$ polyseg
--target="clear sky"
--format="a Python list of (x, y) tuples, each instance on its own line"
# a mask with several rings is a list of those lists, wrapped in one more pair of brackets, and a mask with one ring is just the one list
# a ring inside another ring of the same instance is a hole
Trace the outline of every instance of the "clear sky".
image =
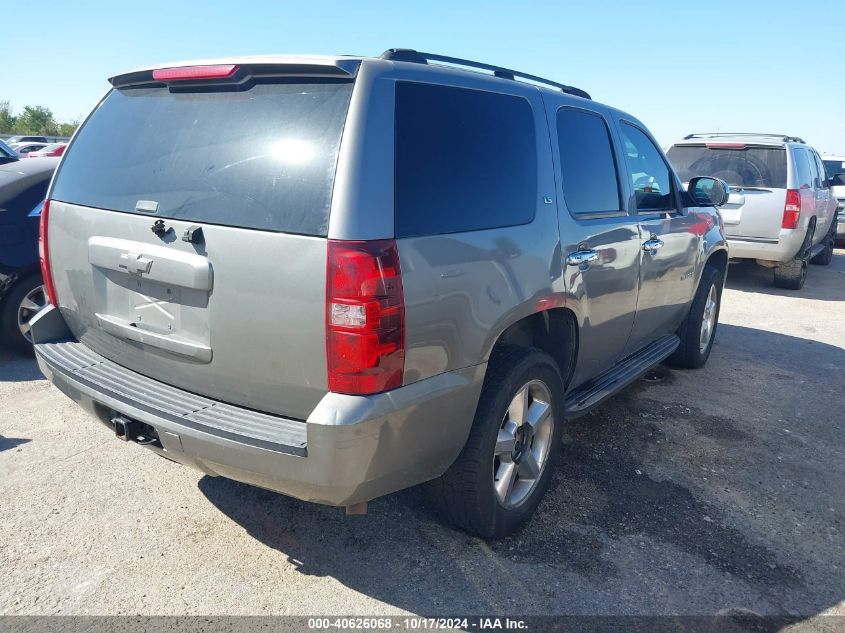
[(786, 1), (740, 0), (610, 2), (602, 0), (523, 2), (421, 2), (208, 0), (193, 2), (150, 0), (123, 2), (119, 0), (6, 0), (3, 4), (3, 60), (0, 66), (0, 100), (10, 100), (16, 113), (25, 105), (45, 105), (63, 122), (86, 114), (108, 87), (107, 76), (145, 64), (231, 54), (301, 53), (379, 55), (385, 48), (404, 47), (472, 59), (514, 68), (583, 88), (596, 99), (627, 111), (644, 121), (664, 146), (691, 131), (758, 131), (799, 135), (824, 153), (845, 153), (845, 81), (841, 72), (845, 54), (845, 21), (842, 0)]

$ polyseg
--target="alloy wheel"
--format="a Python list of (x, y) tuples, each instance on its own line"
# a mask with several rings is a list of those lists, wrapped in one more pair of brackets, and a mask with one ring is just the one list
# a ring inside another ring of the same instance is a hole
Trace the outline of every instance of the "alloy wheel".
[(526, 500), (539, 482), (549, 457), (554, 421), (550, 389), (541, 380), (531, 380), (519, 389), (509, 405), (500, 427), (494, 452), (493, 475), (494, 489), (499, 502), (505, 507), (510, 508), (518, 506)]
[(39, 285), (26, 294), (18, 307), (17, 316), (18, 327), (22, 335), (27, 341), (32, 342), (29, 323), (34, 316), (43, 308), (47, 305), (47, 299), (44, 285)]
[(705, 303), (702, 319), (700, 335), (700, 351), (703, 355), (709, 344), (715, 329), (718, 303), (718, 292), (715, 284), (712, 284)]

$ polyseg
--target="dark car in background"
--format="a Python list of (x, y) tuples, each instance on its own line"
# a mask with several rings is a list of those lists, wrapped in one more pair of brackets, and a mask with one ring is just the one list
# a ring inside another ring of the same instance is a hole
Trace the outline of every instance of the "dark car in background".
[(18, 136), (13, 136), (6, 139), (6, 143), (11, 144), (15, 143), (32, 142), (48, 143), (47, 137), (38, 135), (16, 135)]
[(14, 150), (1, 140), (0, 141), (0, 165), (6, 164), (17, 161), (20, 157)]
[(52, 176), (58, 163), (59, 158), (33, 158), (0, 165), (0, 343), (17, 351), (25, 352), (31, 349), (28, 321), (46, 304), (40, 271), (38, 251), (38, 237), (40, 209)]

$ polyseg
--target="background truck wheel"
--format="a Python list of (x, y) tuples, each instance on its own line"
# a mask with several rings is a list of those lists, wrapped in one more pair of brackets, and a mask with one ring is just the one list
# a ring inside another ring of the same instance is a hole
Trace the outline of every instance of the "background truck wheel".
[(32, 353), (32, 345), (29, 335), (28, 321), (47, 304), (45, 292), (40, 275), (34, 274), (22, 278), (15, 284), (6, 296), (0, 308), (0, 343), (17, 352)]
[(430, 491), (448, 519), (461, 529), (484, 538), (499, 538), (511, 533), (529, 520), (548, 487), (555, 462), (559, 452), (564, 402), (564, 389), (560, 372), (553, 358), (538, 349), (513, 346), (500, 346), (491, 357), (470, 435), (462, 452), (447, 472), (430, 484)]
[(808, 252), (812, 244), (815, 226), (811, 226), (800, 249), (793, 259), (778, 265), (774, 270), (774, 285), (780, 288), (798, 290), (802, 288), (806, 280), (808, 265)]
[(824, 247), (823, 250), (813, 257), (810, 261), (811, 264), (828, 266), (831, 263), (836, 240), (836, 231), (837, 223), (835, 217), (823, 242)]
[(779, 264), (774, 270), (774, 285), (780, 288), (798, 290), (802, 288), (806, 280), (808, 264), (803, 247), (802, 250), (790, 261)]
[(707, 361), (715, 339), (720, 307), (723, 279), (723, 273), (717, 268), (707, 265), (705, 269), (689, 311), (678, 331), (680, 342), (678, 349), (666, 360), (670, 365), (681, 368), (695, 369), (703, 366)]

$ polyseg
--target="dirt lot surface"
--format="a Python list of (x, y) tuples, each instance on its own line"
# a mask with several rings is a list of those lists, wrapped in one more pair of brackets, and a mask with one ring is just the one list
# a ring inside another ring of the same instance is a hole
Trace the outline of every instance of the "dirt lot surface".
[(0, 353), (0, 613), (8, 614), (564, 614), (711, 614), (736, 610), (807, 617), (845, 611), (845, 253), (839, 249), (830, 268), (813, 267), (802, 292), (776, 291), (766, 271), (750, 266), (731, 267), (716, 344), (707, 367), (695, 372), (661, 368), (567, 428), (561, 466), (537, 515), (522, 533), (498, 542), (484, 542), (442, 526), (417, 489), (371, 502), (368, 516), (346, 518), (339, 509), (311, 505), (226, 480), (210, 478), (118, 440), (42, 378), (33, 360)]

